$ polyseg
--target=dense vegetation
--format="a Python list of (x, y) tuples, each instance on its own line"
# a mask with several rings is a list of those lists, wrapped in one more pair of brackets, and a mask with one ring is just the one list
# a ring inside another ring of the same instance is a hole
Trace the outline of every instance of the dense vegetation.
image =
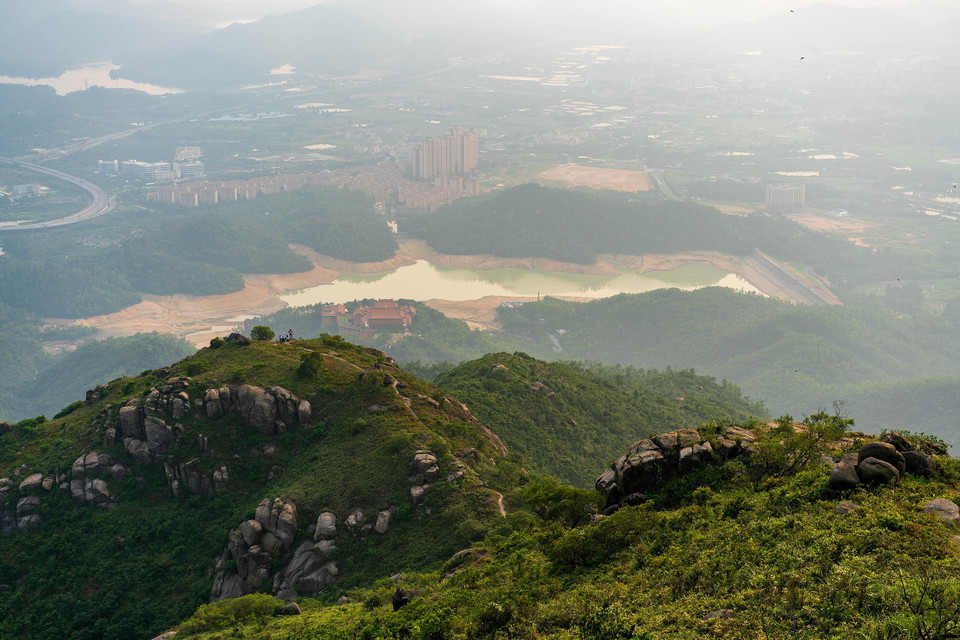
[(560, 190), (529, 184), (499, 191), (484, 197), (458, 200), (421, 219), (411, 232), (419, 234), (437, 251), (455, 254), (489, 253), (505, 257), (542, 257), (584, 264), (593, 262), (602, 253), (635, 255), (710, 250), (742, 256), (758, 248), (777, 257), (809, 265), (829, 278), (842, 297), (865, 284), (953, 276), (960, 268), (960, 259), (942, 246), (920, 260), (915, 250), (870, 251), (841, 238), (811, 232), (785, 218), (764, 216), (734, 217), (701, 205), (605, 192)]
[[(430, 380), (456, 364), (495, 351), (522, 351), (543, 359), (578, 359), (646, 369), (691, 368), (699, 373), (731, 381), (752, 398), (761, 399), (775, 412), (800, 413), (812, 407), (827, 407), (840, 398), (869, 430), (905, 427), (934, 433), (960, 446), (955, 418), (960, 356), (960, 316), (952, 306), (940, 315), (901, 315), (869, 301), (840, 307), (794, 306), (768, 298), (715, 288), (691, 292), (668, 290), (610, 298), (589, 303), (565, 302), (550, 298), (498, 313), (504, 329), (501, 333), (480, 333), (419, 303), (412, 333), (398, 337), (385, 334), (368, 341)], [(294, 330), (296, 335), (313, 336), (322, 331), (318, 306), (286, 310), (247, 322), (246, 331), (259, 322)], [(564, 351), (557, 352), (548, 337), (552, 332)]]
[[(399, 586), (418, 591), (411, 603), (394, 612), (387, 602), (398, 583), (388, 580), (349, 593), (358, 602), (333, 607), (329, 601), (301, 600), (302, 615), (292, 618), (273, 615), (281, 603), (256, 596), (199, 609), (179, 630), (189, 638), (312, 638), (336, 640), (351, 638), (477, 639), (510, 638), (578, 639), (747, 638), (902, 638), (914, 640), (950, 637), (960, 629), (960, 582), (957, 577), (956, 523), (943, 523), (920, 510), (928, 500), (954, 493), (960, 474), (958, 461), (941, 459), (934, 479), (906, 476), (898, 485), (833, 493), (827, 484), (828, 466), (818, 462), (769, 479), (758, 488), (747, 479), (753, 462), (732, 462), (682, 478), (661, 480), (643, 505), (623, 507), (608, 517), (590, 520), (596, 494), (564, 488), (545, 479), (529, 483), (510, 495), (514, 510), (464, 558), (452, 559), (437, 572), (404, 575)], [(860, 508), (844, 515), (834, 511), (841, 499), (854, 502)], [(819, 415), (809, 426), (823, 421), (832, 431), (834, 417)]]
[(361, 193), (329, 187), (312, 187), (296, 191), (218, 206), (228, 217), (259, 221), (269, 226), (289, 242), (303, 244), (323, 255), (356, 262), (377, 262), (391, 258), (397, 249), (397, 242), (384, 218), (373, 213), (373, 199)]
[(113, 312), (140, 301), (142, 293), (212, 295), (242, 290), (244, 273), (291, 273), (311, 270), (311, 261), (290, 249), (288, 243), (301, 243), (324, 255), (356, 261), (379, 261), (392, 257), (398, 245), (384, 219), (372, 213), (372, 201), (361, 194), (335, 189), (309, 189), (204, 209), (164, 208), (163, 218), (140, 214), (128, 216), (129, 220), (97, 221), (102, 226), (91, 233), (90, 228), (60, 229), (52, 232), (3, 236), (6, 255), (0, 261), (0, 302), (48, 317), (77, 318)]
[(16, 411), (18, 415), (53, 415), (69, 404), (84, 397), (86, 391), (98, 385), (123, 376), (134, 376), (141, 372), (186, 357), (197, 350), (184, 340), (171, 335), (153, 332), (126, 337), (87, 341), (76, 349), (47, 359), (30, 380), (18, 386)]
[[(367, 345), (386, 350), (397, 360), (412, 365), (411, 370), (421, 376), (423, 366), (438, 362), (457, 362), (475, 358), (487, 352), (519, 349), (521, 343), (514, 339), (485, 332), (472, 330), (463, 322), (449, 318), (424, 304), (405, 300), (400, 302), (414, 304), (416, 311), (413, 332), (403, 335), (382, 334), (363, 341)], [(293, 330), (295, 336), (315, 337), (322, 332), (336, 332), (336, 326), (322, 326), (321, 312), (323, 303), (301, 307), (289, 307), (268, 315), (251, 318), (244, 321), (244, 331), (249, 333), (255, 325), (268, 325), (279, 331)], [(347, 309), (352, 310), (357, 304), (372, 304), (373, 300), (347, 302)]]
[[(725, 289), (713, 288), (690, 292), (664, 290), (638, 295), (624, 295), (583, 304), (547, 299), (538, 303), (529, 303), (515, 311), (501, 310), (500, 317), (508, 334), (524, 341), (524, 350), (542, 357), (555, 357), (547, 330), (564, 329), (559, 339), (563, 356), (646, 368), (691, 367), (700, 373), (730, 379), (752, 397), (761, 398), (776, 412), (802, 412), (805, 407), (830, 406), (835, 399), (846, 399), (849, 409), (871, 429), (906, 427), (932, 431), (954, 443), (958, 437), (950, 401), (935, 397), (949, 381), (903, 382), (931, 376), (960, 377), (958, 326), (950, 316), (900, 316), (874, 305), (850, 305), (842, 307), (794, 306), (758, 296), (738, 294)], [(869, 403), (885, 393), (888, 399), (879, 405)], [(905, 403), (894, 407), (891, 398), (902, 399)]]
[[(21, 421), (0, 438), (0, 476), (14, 479), (0, 484), (0, 508), (6, 519), (29, 491), (16, 489), (33, 472), (77, 478), (72, 462), (92, 448), (131, 469), (121, 478), (104, 476), (117, 501), (114, 509), (76, 505), (69, 489), (38, 489), (40, 523), (35, 529), (0, 537), (0, 600), (1, 638), (151, 638), (184, 617), (207, 599), (213, 580), (211, 569), (227, 545), (229, 531), (250, 517), (261, 499), (282, 496), (296, 501), (299, 515), (298, 545), (322, 509), (336, 511), (340, 530), (334, 558), (342, 574), (331, 595), (394, 573), (435, 567), (482, 532), (496, 510), (492, 486), (507, 491), (522, 473), (516, 465), (509, 475), (494, 465), (502, 456), (489, 438), (460, 414), (417, 400), (409, 408), (385, 381), (392, 374), (408, 396), (445, 399), (441, 391), (391, 366), (381, 353), (329, 337), (295, 343), (255, 342), (247, 347), (221, 341), (172, 366), (111, 382), (97, 397), (74, 403), (49, 422), (42, 417)], [(104, 444), (105, 426), (129, 398), (139, 398), (183, 375), (190, 375), (189, 406), (226, 382), (285, 387), (312, 403), (314, 420), (312, 427), (292, 429), (280, 435), (264, 435), (233, 417), (212, 421), (201, 408), (177, 421), (177, 449), (151, 462), (134, 463), (122, 443)], [(444, 479), (456, 462), (451, 452), (469, 449), (477, 455), (466, 478), (456, 483), (440, 482), (424, 496), (423, 509), (412, 508), (409, 475), (414, 452), (425, 447), (437, 453)], [(191, 460), (208, 472), (223, 463), (229, 468), (229, 485), (214, 496), (202, 496), (184, 487), (176, 498), (167, 483), (164, 462), (174, 466)], [(372, 513), (397, 504), (388, 535), (371, 538), (352, 537), (341, 523), (350, 509), (359, 506)]]
[(583, 488), (592, 487), (599, 469), (643, 435), (654, 434), (682, 427), (694, 427), (707, 421), (742, 420), (752, 415), (764, 418), (766, 409), (745, 399), (735, 386), (686, 371), (650, 372), (594, 365), (588, 369), (583, 363), (546, 363), (523, 354), (494, 353), (460, 365), (437, 378), (436, 382), (444, 391), (466, 403), (485, 426), (494, 430), (511, 451), (522, 455), (531, 471), (548, 474), (569, 485)]

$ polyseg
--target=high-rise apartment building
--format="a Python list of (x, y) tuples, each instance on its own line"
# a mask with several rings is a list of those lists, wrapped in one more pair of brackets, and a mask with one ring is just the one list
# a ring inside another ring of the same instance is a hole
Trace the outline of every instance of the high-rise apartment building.
[(801, 185), (772, 185), (767, 187), (766, 200), (766, 204), (767, 208), (775, 211), (786, 212), (798, 212), (803, 210), (805, 202), (805, 187)]
[(421, 180), (430, 181), (440, 176), (462, 176), (467, 177), (475, 175), (478, 170), (479, 134), (474, 130), (463, 130), (458, 127), (453, 127), (441, 139), (429, 137), (417, 144), (413, 152), (412, 160), (413, 178)]

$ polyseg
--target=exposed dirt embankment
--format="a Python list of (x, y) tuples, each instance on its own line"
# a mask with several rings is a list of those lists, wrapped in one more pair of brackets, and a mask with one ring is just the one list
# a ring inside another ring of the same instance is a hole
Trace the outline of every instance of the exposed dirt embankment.
[[(780, 298), (782, 294), (773, 284), (754, 273), (738, 259), (713, 252), (701, 252), (672, 255), (602, 255), (594, 264), (584, 265), (539, 258), (502, 258), (489, 255), (447, 255), (438, 253), (421, 240), (411, 240), (401, 244), (396, 256), (383, 262), (359, 263), (323, 256), (302, 245), (293, 245), (294, 250), (311, 259), (315, 266), (311, 271), (292, 274), (244, 275), (245, 287), (239, 292), (210, 296), (175, 295), (171, 296), (145, 295), (142, 302), (115, 313), (77, 320), (47, 320), (52, 323), (65, 325), (80, 324), (99, 328), (101, 337), (127, 336), (139, 332), (156, 331), (180, 335), (197, 346), (205, 346), (212, 337), (229, 334), (245, 318), (272, 313), (287, 306), (280, 296), (288, 292), (332, 282), (343, 272), (368, 274), (386, 272), (423, 260), (447, 267), (475, 269), (497, 269), (510, 268), (611, 276), (618, 273), (617, 266), (625, 266), (640, 273), (669, 270), (691, 263), (705, 264), (740, 275), (765, 294)], [(426, 304), (452, 317), (466, 321), (476, 328), (487, 329), (496, 328), (495, 311), (501, 301), (536, 298), (488, 296), (478, 300), (462, 302), (429, 299)], [(567, 298), (584, 302), (592, 298)]]

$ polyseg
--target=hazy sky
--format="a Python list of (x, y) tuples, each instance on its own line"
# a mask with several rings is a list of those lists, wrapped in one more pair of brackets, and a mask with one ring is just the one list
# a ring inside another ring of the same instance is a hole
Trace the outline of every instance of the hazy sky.
[[(637, 8), (642, 10), (643, 5), (659, 5), (658, 10), (668, 5), (675, 13), (682, 13), (685, 8), (689, 9), (692, 19), (704, 8), (709, 7), (739, 18), (758, 18), (791, 9), (795, 9), (824, 0), (636, 0)], [(318, 0), (205, 0), (202, 4), (205, 13), (217, 12), (225, 18), (234, 19), (254, 19), (269, 14), (280, 14), (319, 4)], [(894, 7), (907, 4), (913, 0), (827, 0), (831, 4), (859, 7), (873, 6), (880, 7)], [(476, 0), (482, 2), (516, 8), (531, 4), (534, 0)], [(169, 3), (193, 7), (197, 6), (196, 0), (164, 0)], [(603, 1), (591, 0), (590, 4), (602, 7)], [(154, 0), (130, 0), (139, 4)], [(944, 4), (949, 0), (937, 0)], [(393, 2), (399, 0), (383, 0)]]

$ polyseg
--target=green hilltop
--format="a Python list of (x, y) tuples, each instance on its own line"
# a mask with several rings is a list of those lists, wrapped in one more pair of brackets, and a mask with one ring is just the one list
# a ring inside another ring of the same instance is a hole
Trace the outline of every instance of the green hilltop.
[[(800, 424), (785, 418), (777, 423), (707, 424), (699, 430), (681, 429), (633, 444), (601, 477), (598, 486), (612, 478), (645, 490), (604, 503), (596, 492), (567, 488), (547, 479), (533, 480), (508, 494), (508, 515), (479, 542), (452, 556), (438, 571), (406, 573), (352, 591), (335, 605), (305, 599), (294, 609), (268, 596), (248, 597), (204, 607), (179, 626), (173, 638), (337, 638), (479, 639), (484, 638), (602, 639), (721, 638), (951, 638), (960, 631), (960, 597), (957, 490), (960, 468), (935, 439), (890, 433), (883, 441), (848, 431), (850, 419), (818, 412)], [(653, 449), (665, 455), (658, 474), (628, 477), (630, 469), (642, 467)], [(837, 467), (859, 468), (860, 481), (844, 489), (836, 484)], [(875, 455), (927, 460), (929, 466), (900, 468), (871, 457)], [(868, 481), (867, 468), (887, 465), (892, 472), (890, 483)], [(688, 462), (696, 451), (713, 451), (695, 463)]]
[[(182, 619), (213, 595), (240, 595), (250, 591), (324, 593), (325, 597), (400, 571), (432, 568), (469, 543), (500, 513), (500, 490), (511, 488), (519, 472), (505, 474), (497, 467), (507, 451), (464, 407), (438, 389), (403, 372), (381, 353), (328, 336), (292, 343), (220, 341), (171, 366), (103, 384), (49, 422), (41, 417), (0, 428), (0, 605), (3, 638), (147, 638)], [(320, 514), (331, 513), (335, 530), (321, 535), (315, 531)], [(230, 536), (245, 524), (244, 537)]]
[(600, 468), (640, 435), (658, 433), (681, 427), (693, 427), (708, 421), (743, 421), (752, 415), (764, 417), (765, 408), (742, 397), (735, 386), (687, 371), (649, 372), (571, 362), (545, 362), (520, 353), (496, 353), (465, 363), (437, 377), (435, 381), (444, 391), (466, 403), (478, 418), (504, 441), (510, 451), (521, 455), (531, 471), (548, 474), (571, 486), (591, 487)]

